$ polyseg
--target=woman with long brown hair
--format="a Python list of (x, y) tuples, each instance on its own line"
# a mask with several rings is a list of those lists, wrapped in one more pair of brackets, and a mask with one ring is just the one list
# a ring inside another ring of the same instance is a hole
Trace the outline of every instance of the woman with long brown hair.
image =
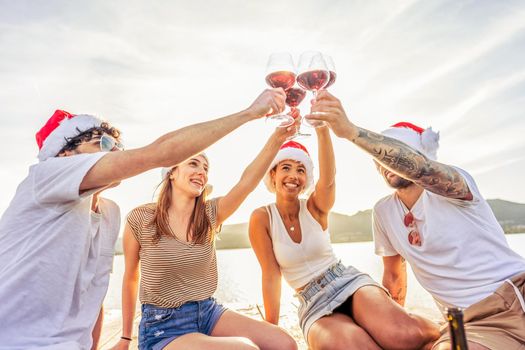
[(139, 327), (139, 349), (278, 349), (295, 350), (297, 346), (293, 338), (280, 328), (263, 321), (258, 321), (225, 308), (212, 297), (217, 287), (217, 265), (214, 239), (222, 224), (240, 205), (261, 180), (282, 143), (295, 132), (295, 125), (287, 128), (277, 128), (258, 155), (246, 169), (237, 184), (223, 197), (208, 200), (208, 158), (203, 154), (196, 155), (180, 164), (163, 171), (163, 181), (157, 202), (146, 204), (132, 210), (128, 217), (124, 232), (125, 271), (123, 285), (123, 337), (115, 348), (128, 349), (131, 338), (140, 268), (140, 301), (142, 305), (142, 317)]

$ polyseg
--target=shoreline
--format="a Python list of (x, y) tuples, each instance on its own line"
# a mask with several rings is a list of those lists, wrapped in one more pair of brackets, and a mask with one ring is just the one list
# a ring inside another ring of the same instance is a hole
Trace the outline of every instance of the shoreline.
[[(216, 251), (223, 250), (232, 250), (247, 249), (251, 249), (251, 245), (249, 243), (243, 244), (234, 244), (228, 245), (220, 244), (221, 240), (220, 235), (217, 240), (217, 244)], [(332, 242), (333, 245), (342, 244), (365, 243), (371, 243), (374, 241), (371, 239), (356, 239), (349, 241), (338, 241)], [(123, 255), (122, 246), (122, 237), (119, 237), (116, 243), (115, 252), (115, 256), (119, 256)], [(525, 232), (520, 231), (512, 232), (514, 231), (504, 232), (505, 236), (521, 235), (525, 235)], [(248, 232), (244, 235), (248, 236)]]

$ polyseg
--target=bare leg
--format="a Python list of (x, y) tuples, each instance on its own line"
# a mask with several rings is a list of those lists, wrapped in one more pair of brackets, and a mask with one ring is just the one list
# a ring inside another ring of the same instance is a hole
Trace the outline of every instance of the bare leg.
[(297, 345), (294, 339), (281, 328), (268, 322), (256, 320), (238, 313), (231, 310), (227, 310), (223, 314), (215, 326), (211, 335), (214, 337), (226, 337), (235, 336), (248, 338), (262, 350), (297, 350)]
[(308, 333), (308, 344), (312, 350), (323, 350), (327, 349), (334, 350), (380, 350), (380, 348), (365, 330), (360, 327), (347, 315), (340, 313), (334, 313), (334, 314), (320, 318), (311, 327)]
[(248, 339), (239, 337), (213, 337), (198, 333), (190, 333), (177, 338), (166, 346), (163, 350), (181, 350), (185, 349), (200, 350), (258, 350), (260, 349), (252, 342)]
[(437, 325), (430, 321), (422, 317), (408, 314), (400, 305), (396, 303), (380, 288), (373, 286), (366, 286), (361, 288), (353, 295), (352, 306), (352, 314), (356, 323), (367, 331), (378, 344), (382, 348), (392, 350), (398, 349), (401, 350), (420, 349), (427, 344), (437, 339), (440, 335)]

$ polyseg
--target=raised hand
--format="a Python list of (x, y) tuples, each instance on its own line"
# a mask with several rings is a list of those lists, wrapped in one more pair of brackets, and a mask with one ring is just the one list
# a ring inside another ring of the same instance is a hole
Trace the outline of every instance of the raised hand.
[(301, 120), (300, 111), (296, 108), (292, 108), (288, 114), (294, 118), (295, 122), (287, 127), (277, 127), (271, 137), (275, 137), (277, 141), (281, 144), (295, 136), (300, 125)]
[(267, 89), (260, 94), (247, 110), (252, 113), (254, 117), (258, 118), (282, 112), (285, 107), (286, 94), (282, 88), (273, 88), (271, 89)]
[(326, 90), (322, 90), (318, 92), (316, 100), (312, 102), (311, 114), (304, 117), (310, 121), (324, 121), (333, 131), (338, 137), (343, 137), (353, 141), (358, 135), (358, 129), (348, 118), (340, 101)]

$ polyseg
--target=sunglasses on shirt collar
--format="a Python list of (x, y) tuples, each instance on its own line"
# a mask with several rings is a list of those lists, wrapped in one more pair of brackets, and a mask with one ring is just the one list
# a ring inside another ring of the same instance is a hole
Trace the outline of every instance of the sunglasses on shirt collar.
[(409, 212), (405, 214), (404, 219), (403, 221), (405, 226), (409, 229), (408, 237), (407, 237), (410, 244), (416, 246), (421, 246), (422, 244), (422, 239), (419, 231), (416, 225), (415, 218), (411, 211), (409, 211)]
[(111, 136), (107, 135), (108, 134), (103, 134), (102, 136), (94, 138), (92, 140), (85, 142), (88, 143), (99, 143), (101, 151), (104, 152), (109, 152), (115, 150), (120, 150), (120, 151), (124, 150), (124, 145)]

